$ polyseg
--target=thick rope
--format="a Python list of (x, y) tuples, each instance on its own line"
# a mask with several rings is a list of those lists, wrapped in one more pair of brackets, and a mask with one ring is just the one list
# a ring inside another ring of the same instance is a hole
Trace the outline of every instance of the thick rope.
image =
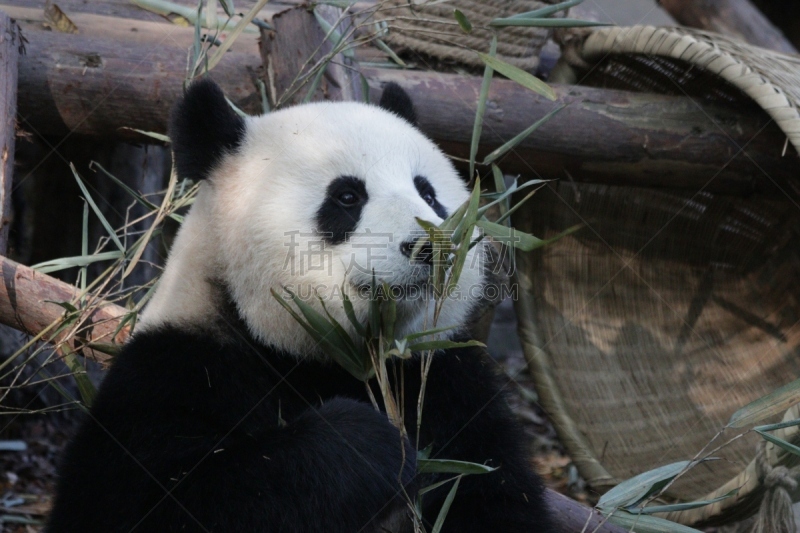
[(798, 486), (798, 478), (800, 474), (800, 467), (789, 468), (782, 466), (771, 467), (766, 452), (766, 443), (761, 443), (758, 448), (756, 459), (756, 464), (759, 480), (766, 490), (761, 502), (760, 509), (750, 533), (796, 533), (797, 529), (792, 508), (792, 500), (790, 495)]
[[(493, 33), (485, 28), (493, 18), (505, 17), (546, 6), (553, 0), (456, 0), (445, 3), (410, 2), (406, 0), (389, 0), (377, 14), (378, 18), (388, 23), (389, 33), (387, 40), (391, 45), (416, 51), (444, 60), (448, 60), (477, 67), (484, 66), (474, 50), (486, 52)], [(499, 32), (497, 55), (502, 59), (526, 70), (534, 70), (539, 64), (539, 54), (549, 35), (548, 30), (541, 28), (509, 27)], [(456, 7), (473, 23), (473, 31), (468, 35), (460, 29), (452, 14)]]

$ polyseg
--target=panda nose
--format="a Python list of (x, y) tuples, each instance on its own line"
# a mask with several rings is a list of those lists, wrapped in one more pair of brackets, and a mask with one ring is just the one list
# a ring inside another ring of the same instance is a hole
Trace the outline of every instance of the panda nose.
[[(431, 244), (427, 239), (412, 261), (414, 263), (431, 265), (433, 258), (433, 252)], [(415, 247), (418, 241), (406, 241), (401, 243), (400, 248), (402, 254), (407, 257), (411, 258)]]

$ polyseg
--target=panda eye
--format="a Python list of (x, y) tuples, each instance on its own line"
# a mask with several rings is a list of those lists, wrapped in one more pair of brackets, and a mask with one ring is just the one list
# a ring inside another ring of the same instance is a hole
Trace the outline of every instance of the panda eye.
[(337, 196), (337, 200), (339, 204), (345, 207), (352, 207), (359, 203), (360, 198), (357, 194), (351, 191), (344, 191)]
[(426, 192), (426, 193), (422, 195), (422, 199), (430, 206), (433, 207), (436, 201), (435, 196), (430, 192)]

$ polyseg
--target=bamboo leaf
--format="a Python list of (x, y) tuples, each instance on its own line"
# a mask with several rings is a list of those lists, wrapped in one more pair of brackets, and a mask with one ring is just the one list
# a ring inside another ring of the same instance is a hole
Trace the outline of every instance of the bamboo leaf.
[(476, 225), (485, 231), (484, 232), (495, 240), (505, 245), (514, 247), (523, 251), (530, 251), (550, 244), (582, 228), (582, 225), (576, 225), (547, 240), (539, 239), (531, 235), (501, 224), (495, 223), (483, 219), (478, 221)]
[(754, 430), (759, 431), (773, 431), (779, 429), (796, 426), (800, 425), (800, 419), (796, 419), (787, 421), (774, 424), (758, 426), (753, 428)]
[(413, 352), (419, 352), (431, 350), (444, 350), (456, 348), (473, 347), (485, 347), (485, 344), (475, 340), (461, 342), (446, 340), (435, 340), (431, 341), (425, 341), (412, 344), (407, 347)]
[(564, 11), (565, 10), (583, 3), (584, 0), (569, 0), (549, 6), (526, 12), (517, 14), (510, 18), (539, 18), (548, 17), (560, 11)]
[(382, 39), (375, 39), (374, 41), (378, 48), (385, 52), (396, 64), (404, 68), (409, 67)]
[[(344, 35), (332, 25), (319, 13), (317, 9), (314, 9), (313, 12), (317, 21), (320, 25), (326, 34), (326, 38), (330, 40), (334, 47), (334, 51), (336, 51), (344, 41)], [(354, 58), (354, 50), (351, 48), (341, 49), (341, 53), (347, 57)]]
[(635, 515), (627, 513), (623, 511), (617, 511), (609, 516), (609, 521), (621, 527), (628, 529), (637, 533), (702, 533), (701, 531), (666, 520), (646, 515)]
[(417, 469), (419, 473), (450, 473), (467, 475), (470, 474), (483, 474), (492, 472), (497, 469), (483, 464), (462, 461), (442, 459), (417, 459)]
[(727, 427), (740, 428), (759, 421), (774, 415), (782, 413), (800, 401), (800, 379), (798, 379), (749, 404), (735, 412), (728, 423)]
[(587, 27), (609, 26), (613, 24), (594, 21), (563, 18), (512, 18), (501, 18), (492, 20), (488, 25), (492, 27), (528, 27), (559, 28), (568, 27), (572, 28)]
[(517, 145), (528, 137), (542, 125), (547, 122), (556, 114), (566, 107), (564, 104), (560, 105), (517, 135), (508, 141), (485, 157), (483, 164), (487, 165), (492, 163), (517, 146)]
[[(469, 181), (474, 176), (476, 159), (482, 130), (483, 122), (489, 90), (494, 71), (490, 62), (485, 62), (486, 65), (484, 71), (473, 128), (470, 150), (470, 156)], [(492, 37), (488, 58), (493, 59), (496, 54), (497, 44), (497, 35)]]
[(786, 451), (792, 454), (800, 456), (800, 447), (797, 446), (786, 441), (767, 432), (760, 430), (754, 430), (766, 440), (772, 443)]
[(72, 163), (70, 163), (70, 168), (85, 198), (108, 233), (111, 239), (124, 254), (125, 248), (119, 240), (114, 230), (94, 201), (80, 176)]
[(460, 483), (462, 476), (458, 476), (443, 503), (433, 527), (430, 533), (440, 533), (447, 515), (451, 506)]
[(609, 511), (634, 505), (662, 488), (679, 474), (693, 465), (692, 461), (680, 461), (645, 472), (622, 482), (604, 494), (600, 499), (597, 505), (598, 509)]
[(723, 500), (738, 494), (739, 489), (735, 489), (726, 494), (710, 500), (674, 504), (650, 506), (643, 508), (625, 509), (632, 514), (651, 514), (683, 511), (706, 506)]
[(139, 129), (128, 127), (120, 127), (119, 130), (126, 130), (136, 132), (145, 136), (147, 136), (168, 144), (170, 144), (171, 140), (169, 136), (151, 131), (147, 131)]
[(472, 31), (473, 27), (471, 23), (468, 19), (463, 12), (458, 9), (454, 9), (454, 16), (460, 27), (464, 32), (468, 34)]
[(88, 375), (85, 369), (77, 357), (67, 345), (62, 345), (63, 359), (65, 363), (73, 374), (76, 383), (83, 402), (87, 407), (91, 407), (97, 392)]
[(476, 52), (484, 63), (489, 67), (519, 84), (551, 100), (556, 100), (556, 95), (552, 88), (544, 82), (531, 74), (517, 67), (490, 55), (480, 52)]
[(345, 313), (348, 319), (351, 323), (356, 331), (360, 336), (365, 337), (366, 335), (366, 331), (364, 327), (358, 320), (355, 313), (353, 305), (349, 297), (345, 292), (344, 286), (342, 286), (342, 290), (343, 306)]
[(235, 10), (233, 0), (220, 0), (221, 5), (226, 15), (231, 18), (235, 16)]
[(70, 268), (79, 267), (84, 267), (99, 261), (116, 260), (125, 256), (122, 251), (112, 251), (110, 252), (61, 258), (36, 264), (31, 267), (41, 273), (51, 273)]
[(208, 59), (207, 71), (211, 70), (216, 66), (233, 44), (238, 37), (245, 29), (266, 4), (270, 0), (258, 0), (256, 4), (248, 11), (236, 25), (222, 44), (216, 50), (213, 56)]
[(419, 495), (423, 495), (436, 489), (442, 486), (455, 480), (458, 476), (447, 478), (443, 480), (425, 487), (421, 488), (418, 492)]

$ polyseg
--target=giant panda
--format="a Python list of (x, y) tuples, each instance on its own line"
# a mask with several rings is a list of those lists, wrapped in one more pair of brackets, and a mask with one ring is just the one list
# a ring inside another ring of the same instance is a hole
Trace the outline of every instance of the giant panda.
[[(115, 359), (82, 426), (65, 450), (47, 532), (269, 532), (338, 533), (411, 531), (408, 506), (420, 489), (454, 475), (416, 475), (417, 449), (427, 449), (431, 457), (474, 462), (496, 467), (491, 473), (462, 477), (441, 532), (548, 533), (554, 531), (541, 482), (531, 468), (523, 435), (504, 397), (504, 384), (483, 347), (458, 347), (433, 354), (418, 431), (417, 404), (423, 373), (420, 356), (392, 362), (390, 372), (404, 393), (406, 437), (371, 402), (367, 387), (332, 361), (270, 293), (289, 287), (331, 299), (348, 290), (358, 319), (366, 320), (369, 299), (362, 292), (374, 279), (408, 290), (397, 304), (397, 337), (431, 327), (430, 257), (410, 253), (420, 234), (417, 218), (439, 223), (470, 197), (451, 162), (415, 126), (415, 111), (408, 95), (396, 84), (386, 85), (379, 105), (325, 102), (300, 105), (257, 117), (242, 118), (231, 110), (218, 86), (208, 78), (192, 83), (172, 113), (170, 131), (177, 176), (202, 182), (197, 198), (177, 235), (158, 286), (134, 334)], [(482, 240), (470, 253), (454, 299), (446, 301), (437, 324), (454, 340), (467, 340), (471, 325), (493, 302), (481, 289), (496, 281), (489, 260), (497, 258), (491, 245)], [(446, 483), (422, 496), (424, 524), (429, 532), (453, 484)], [(349, 325), (342, 306), (330, 300), (325, 308), (342, 324)]]

